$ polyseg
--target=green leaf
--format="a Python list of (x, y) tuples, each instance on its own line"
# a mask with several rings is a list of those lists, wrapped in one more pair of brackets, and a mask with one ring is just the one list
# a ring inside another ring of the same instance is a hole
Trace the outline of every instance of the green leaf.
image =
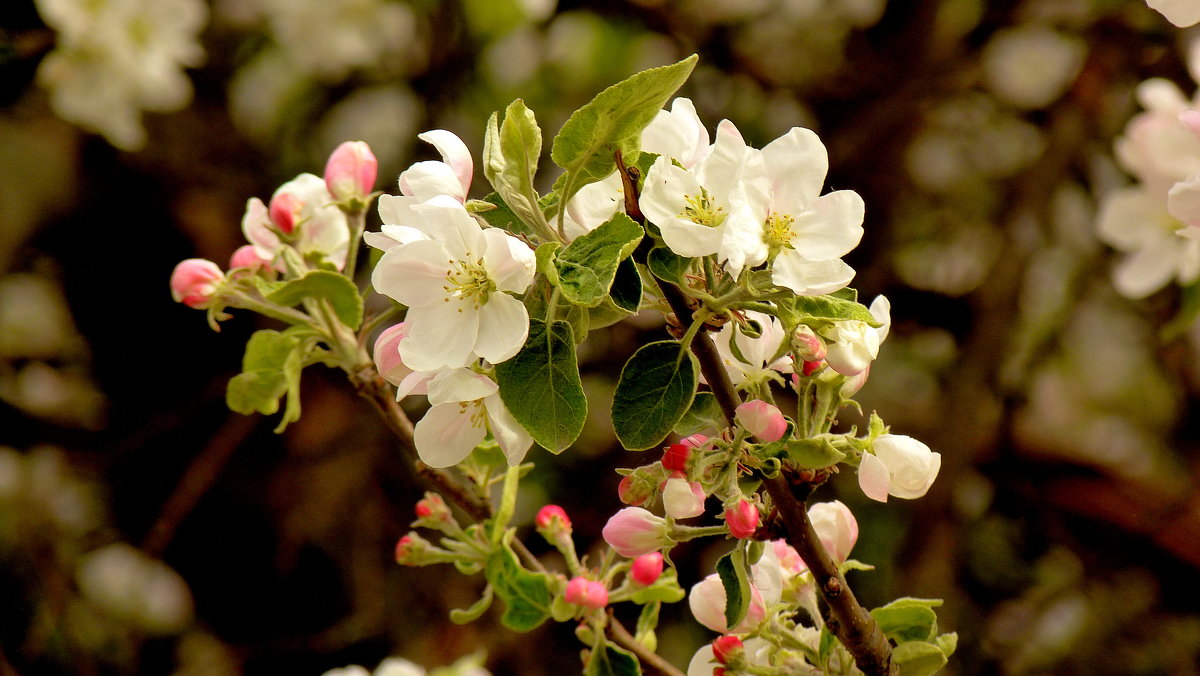
[(282, 332), (263, 330), (255, 332), (247, 343), (243, 359), (243, 372), (230, 380), (226, 389), (226, 402), (231, 410), (244, 414), (257, 412), (268, 415), (278, 412), (280, 398), (286, 394), (288, 398), (284, 414), (276, 430), (280, 432), (291, 422), (300, 419), (300, 374), (315, 345), (316, 338), (307, 327), (294, 327)]
[(938, 636), (935, 643), (943, 652), (948, 657), (955, 653), (957, 647), (958, 637), (956, 632), (950, 632)]
[(544, 574), (528, 571), (519, 564), (515, 555), (507, 545), (502, 545), (492, 552), (486, 563), (485, 574), (495, 591), (506, 607), (501, 619), (504, 626), (516, 632), (528, 632), (541, 624), (550, 616), (551, 595), (547, 587), (548, 581)]
[(544, 321), (531, 319), (528, 339), (518, 354), (495, 367), (501, 398), (511, 414), (539, 444), (556, 454), (569, 447), (581, 433), (587, 414), (587, 402), (579, 376), (572, 329), (566, 321), (556, 321), (548, 331)]
[(536, 271), (544, 275), (551, 285), (557, 287), (560, 283), (556, 261), (557, 255), (562, 245), (558, 242), (546, 242), (535, 249), (535, 257)]
[(236, 375), (228, 382), (226, 390), (226, 403), (231, 410), (246, 415), (256, 412), (266, 415), (274, 414), (279, 408), (278, 400), (287, 392), (287, 383), (281, 371), (275, 370), (255, 370)]
[(503, 123), (498, 123), (498, 115), (494, 113), (488, 121), (483, 154), (485, 175), (498, 194), (518, 218), (527, 226), (523, 229), (539, 233), (548, 233), (549, 227), (539, 206), (539, 197), (534, 186), (534, 181), (542, 146), (541, 132), (533, 112), (527, 108), (521, 99), (516, 99), (506, 108)]
[(649, 252), (647, 264), (652, 274), (660, 279), (682, 286), (685, 282), (684, 277), (690, 266), (693, 259), (677, 255), (665, 246), (656, 246)]
[(936, 620), (936, 615), (933, 610), (927, 607), (914, 606), (904, 607), (884, 607), (873, 609), (870, 613), (876, 620), (884, 634), (898, 643), (909, 641), (925, 641), (931, 638)]
[(288, 356), (302, 340), (301, 336), (298, 332), (290, 331), (259, 330), (254, 333), (247, 342), (243, 358), (242, 367), (243, 371), (266, 370), (282, 370)]
[(751, 598), (751, 590), (745, 562), (744, 553), (740, 546), (718, 559), (716, 569), (726, 595), (725, 615), (726, 627), (732, 631), (745, 617), (749, 609)]
[(639, 311), (642, 298), (642, 285), (640, 276), (636, 265), (631, 258), (625, 258), (618, 266), (611, 290), (611, 299), (616, 306), (623, 311), (630, 314)]
[[(795, 322), (817, 320), (854, 320), (864, 322), (875, 328), (882, 325), (870, 313), (869, 309), (860, 303), (831, 295), (824, 296), (795, 296), (779, 300), (777, 304), (782, 320), (786, 314)], [(785, 324), (794, 325), (785, 320)]]
[(620, 150), (627, 164), (637, 161), (640, 134), (689, 76), (697, 60), (696, 54), (672, 65), (643, 71), (606, 89), (571, 115), (553, 141), (551, 155), (552, 160), (566, 171), (564, 184), (560, 194), (560, 202), (565, 205), (579, 188), (605, 177), (615, 169), (615, 151)]
[(605, 641), (601, 649), (592, 652), (584, 673), (588, 676), (640, 676), (641, 672), (640, 664), (636, 657), (630, 652)]
[(469, 607), (465, 609), (451, 609), (449, 616), (452, 622), (456, 624), (465, 624), (473, 621), (477, 619), (490, 608), (494, 597), (493, 587), (490, 584), (485, 587), (482, 597)]
[(643, 237), (645, 231), (626, 215), (618, 211), (612, 218), (593, 230), (577, 238), (558, 254), (556, 261), (559, 280), (559, 287), (566, 298), (574, 303), (590, 307), (598, 305), (608, 294), (617, 273), (618, 264), (627, 258)]
[(630, 599), (636, 604), (645, 604), (659, 602), (674, 603), (683, 599), (686, 594), (678, 583), (676, 573), (672, 568), (664, 571), (652, 585), (633, 592)]
[(829, 660), (837, 640), (833, 633), (829, 629), (828, 624), (822, 626), (818, 647), (818, 659), (823, 670), (827, 668)]
[(696, 393), (691, 405), (683, 416), (673, 428), (673, 432), (683, 437), (703, 432), (724, 429), (724, 416), (714, 394), (706, 391)]
[(930, 643), (915, 641), (910, 641), (896, 646), (893, 650), (893, 662), (899, 666), (901, 676), (931, 676), (939, 671), (948, 661), (946, 654), (936, 645)]
[(625, 365), (615, 391), (611, 415), (617, 437), (625, 448), (632, 450), (644, 450), (657, 446), (669, 433), (690, 407), (698, 384), (698, 367), (695, 357), (677, 341), (661, 341), (641, 346)]
[(296, 305), (307, 299), (324, 300), (329, 302), (339, 320), (351, 329), (357, 329), (362, 322), (363, 308), (362, 300), (357, 288), (352, 281), (340, 273), (322, 270), (308, 272), (303, 276), (286, 284), (266, 297), (269, 302), (289, 307)]

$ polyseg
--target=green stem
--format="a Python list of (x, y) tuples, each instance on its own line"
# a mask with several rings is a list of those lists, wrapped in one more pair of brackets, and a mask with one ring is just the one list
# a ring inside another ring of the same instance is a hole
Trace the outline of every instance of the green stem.
[(360, 209), (343, 210), (349, 222), (350, 235), (348, 244), (347, 255), (344, 274), (353, 282), (355, 277), (358, 255), (365, 227), (367, 205), (365, 203)]
[(240, 291), (235, 291), (223, 294), (220, 298), (233, 307), (250, 310), (269, 317), (294, 325), (305, 325), (312, 326), (314, 320), (309, 316), (296, 310), (275, 304)]

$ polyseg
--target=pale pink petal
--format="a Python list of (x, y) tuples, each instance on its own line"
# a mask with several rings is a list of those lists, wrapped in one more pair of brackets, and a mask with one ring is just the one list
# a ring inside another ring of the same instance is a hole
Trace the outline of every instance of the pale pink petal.
[(418, 371), (430, 371), (446, 368), (456, 368), (468, 365), (474, 357), (473, 350), (479, 331), (479, 314), (472, 306), (453, 300), (443, 303), (439, 302), (426, 307), (411, 307), (406, 317), (409, 333), (407, 337), (400, 345), (401, 356), (407, 366)]
[(390, 248), (382, 257), (372, 273), (372, 285), (377, 292), (386, 295), (403, 304), (411, 307), (442, 303), (447, 294), (445, 288), (447, 276), (450, 272), (450, 257), (442, 243), (432, 240), (422, 240)]
[(482, 230), (487, 249), (484, 255), (484, 266), (488, 276), (497, 286), (498, 290), (516, 293), (523, 293), (531, 283), (536, 270), (536, 260), (534, 251), (522, 241), (497, 228), (489, 228)]
[(809, 129), (794, 127), (785, 134), (766, 145), (761, 151), (764, 159), (767, 171), (771, 178), (770, 196), (773, 211), (794, 215), (804, 211), (813, 205), (821, 191), (828, 169), (828, 159), (825, 147), (816, 134)]
[(889, 494), (890, 474), (887, 467), (879, 458), (869, 453), (864, 453), (861, 458), (858, 473), (859, 486), (867, 497), (880, 502), (887, 502)]
[(774, 283), (788, 288), (800, 295), (813, 296), (831, 293), (845, 287), (853, 279), (855, 271), (839, 259), (820, 261), (811, 261), (806, 259), (796, 251), (788, 249), (781, 252), (774, 262), (773, 277)]
[(487, 302), (478, 309), (480, 327), (473, 349), (474, 353), (494, 364), (500, 363), (516, 355), (524, 344), (528, 335), (529, 323), (528, 313), (523, 303), (510, 295), (493, 291)]
[(414, 441), (418, 454), (422, 461), (434, 468), (450, 467), (464, 460), (485, 437), (486, 431), (480, 403), (469, 404), (465, 408), (456, 402), (432, 407), (414, 427)]
[(455, 402), (465, 402), (479, 400), (494, 394), (498, 391), (498, 386), (488, 377), (463, 368), (455, 368), (439, 371), (428, 384), (428, 397), (431, 405), (437, 405)]
[(473, 176), (473, 159), (469, 149), (461, 139), (453, 133), (446, 130), (436, 129), (417, 134), (419, 138), (434, 145), (442, 156), (443, 160), (453, 171), (461, 186), (461, 193), (464, 197), (469, 193)]

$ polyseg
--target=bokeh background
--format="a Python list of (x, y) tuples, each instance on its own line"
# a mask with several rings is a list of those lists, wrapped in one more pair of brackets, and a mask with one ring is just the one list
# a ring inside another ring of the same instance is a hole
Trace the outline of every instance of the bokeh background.
[[(1110, 278), (1118, 255), (1095, 236), (1103, 196), (1130, 181), (1113, 158), (1113, 142), (1139, 108), (1134, 87), (1155, 76), (1195, 91), (1185, 60), (1190, 31), (1174, 27), (1139, 0), (6, 0), (0, 7), (0, 674), (310, 674), (398, 654), (431, 668), (477, 652), (495, 674), (575, 673), (579, 647), (567, 625), (514, 636), (491, 613), (469, 626), (452, 626), (446, 612), (473, 603), (483, 583), (447, 568), (401, 569), (390, 558), (422, 492), (384, 428), (337, 374), (313, 367), (304, 374), (304, 419), (276, 436), (272, 420), (229, 413), (222, 399), (249, 333), (270, 323), (239, 315), (213, 333), (200, 313), (172, 302), (166, 282), (176, 261), (196, 255), (223, 263), (240, 243), (243, 205), (304, 170), (317, 173), (340, 140), (366, 139), (379, 157), (385, 191), (409, 162), (435, 156), (415, 135), (430, 128), (450, 128), (478, 152), (487, 115), (519, 96), (536, 112), (548, 139), (569, 113), (604, 87), (639, 70), (698, 53), (701, 62), (684, 90), (710, 128), (728, 117), (759, 147), (795, 125), (816, 129), (830, 150), (829, 187), (856, 189), (868, 204), (863, 244), (848, 257), (862, 297), (889, 296), (895, 324), (860, 399), (899, 432), (920, 438), (943, 455), (942, 475), (922, 501), (867, 504), (851, 475), (837, 477), (820, 497), (851, 504), (863, 529), (854, 557), (879, 566), (850, 580), (868, 605), (905, 595), (946, 598), (938, 621), (961, 637), (947, 674), (1197, 674), (1200, 649), (1199, 332), (1191, 290), (1172, 286), (1137, 302), (1116, 294)], [(519, 519), (554, 500), (572, 514), (579, 548), (591, 548), (617, 502), (615, 468), (655, 459), (618, 450), (599, 404), (576, 448), (556, 458), (540, 451)], [(591, 337), (580, 349), (586, 389), (602, 401), (624, 359), (662, 320), (650, 316)], [(659, 651), (681, 667), (710, 635), (678, 608), (664, 611)], [(687, 585), (710, 571), (716, 552), (700, 546), (675, 550)]]

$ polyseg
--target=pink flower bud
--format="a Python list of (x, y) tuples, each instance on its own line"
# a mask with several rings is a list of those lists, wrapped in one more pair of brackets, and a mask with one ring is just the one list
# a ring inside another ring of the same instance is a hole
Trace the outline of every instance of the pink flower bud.
[(195, 309), (203, 309), (207, 307), (215, 295), (219, 286), (225, 279), (225, 275), (217, 265), (209, 260), (195, 258), (182, 261), (176, 266), (170, 279), (170, 285), (173, 299)]
[(726, 509), (725, 516), (728, 528), (731, 535), (736, 538), (750, 538), (758, 528), (759, 514), (757, 507), (745, 499), (741, 499), (734, 505)]
[(723, 665), (728, 665), (731, 659), (741, 656), (744, 652), (744, 646), (741, 640), (737, 635), (727, 634), (719, 637), (712, 642), (713, 653), (716, 661)]
[(658, 551), (671, 544), (668, 534), (665, 520), (640, 507), (626, 507), (611, 516), (602, 530), (603, 539), (623, 556), (632, 558)]
[(399, 344), (407, 335), (406, 323), (402, 322), (388, 328), (381, 332), (374, 344), (373, 357), (378, 372), (390, 383), (398, 386), (412, 371), (402, 362), (399, 352)]
[(817, 360), (815, 361), (804, 361), (802, 364), (802, 372), (804, 376), (811, 376), (822, 367), (826, 363), (822, 360)]
[(688, 594), (689, 607), (696, 620), (707, 628), (720, 633), (726, 633), (730, 631), (749, 631), (761, 622), (766, 616), (765, 603), (760, 590), (751, 582), (751, 601), (746, 616), (737, 627), (731, 628), (726, 625), (725, 617), (726, 597), (725, 590), (717, 574), (711, 574), (693, 586)]
[(570, 520), (562, 507), (554, 504), (549, 504), (542, 507), (538, 512), (535, 518), (535, 522), (536, 526), (539, 531), (561, 531), (570, 533), (572, 525)]
[(654, 583), (662, 573), (664, 564), (663, 555), (659, 552), (654, 552), (637, 557), (633, 562), (631, 567), (630, 576), (637, 585), (648, 586)]
[(777, 407), (761, 400), (753, 400), (740, 404), (736, 409), (735, 416), (738, 423), (744, 428), (761, 441), (770, 442), (777, 441), (783, 437), (787, 430), (787, 421)]
[(796, 574), (807, 570), (807, 565), (801, 558), (794, 548), (789, 545), (786, 541), (781, 539), (770, 541), (782, 569), (788, 574)]
[(419, 519), (428, 519), (434, 521), (450, 521), (452, 518), (451, 512), (441, 496), (435, 493), (427, 492), (422, 500), (417, 503), (415, 507), (415, 513)]
[(269, 205), (269, 217), (276, 227), (284, 233), (289, 234), (293, 233), (298, 223), (303, 206), (303, 201), (295, 195), (289, 192), (277, 192), (272, 198)]
[(836, 501), (818, 503), (811, 506), (808, 511), (809, 519), (823, 546), (836, 562), (845, 562), (857, 540), (859, 529), (856, 519), (847, 507), (842, 502)]
[(684, 443), (670, 444), (665, 450), (663, 455), (662, 462), (663, 467), (669, 471), (676, 472), (685, 472), (687, 461), (693, 446)]
[(590, 580), (580, 575), (570, 580), (567, 585), (564, 596), (565, 600), (569, 603), (593, 609), (606, 607), (608, 600), (608, 592), (603, 583)]
[(622, 478), (618, 486), (619, 499), (627, 505), (636, 506), (644, 504), (655, 491), (655, 486), (644, 472), (635, 472)]
[(1192, 109), (1187, 109), (1179, 114), (1179, 119), (1190, 132), (1200, 139), (1200, 110)]
[(680, 472), (667, 480), (663, 489), (663, 497), (664, 509), (667, 515), (674, 519), (690, 518), (703, 514), (704, 508), (705, 494), (699, 482), (688, 482)]
[(414, 532), (410, 532), (400, 538), (395, 548), (395, 558), (396, 562), (402, 565), (419, 565), (421, 556), (425, 552), (431, 547), (430, 543)]
[(367, 143), (360, 141), (340, 143), (329, 157), (324, 174), (324, 179), (330, 195), (337, 201), (364, 200), (372, 191), (376, 182), (378, 163)]
[(267, 261), (263, 261), (258, 255), (253, 245), (246, 244), (240, 247), (233, 253), (230, 259), (229, 266), (231, 270), (240, 268), (257, 269), (263, 266)]
[(801, 324), (792, 335), (792, 347), (796, 357), (806, 362), (811, 361), (819, 362), (825, 359), (827, 352), (827, 348), (823, 339), (809, 326)]
[(860, 486), (867, 497), (885, 503), (889, 495), (906, 499), (920, 498), (928, 491), (940, 470), (941, 456), (919, 440), (904, 435), (882, 434), (872, 442), (873, 453), (865, 453), (861, 456), (858, 475)]
[(840, 390), (841, 395), (846, 398), (850, 398), (859, 391), (860, 391), (867, 381), (871, 368), (869, 364), (864, 370), (854, 375), (847, 378)]

